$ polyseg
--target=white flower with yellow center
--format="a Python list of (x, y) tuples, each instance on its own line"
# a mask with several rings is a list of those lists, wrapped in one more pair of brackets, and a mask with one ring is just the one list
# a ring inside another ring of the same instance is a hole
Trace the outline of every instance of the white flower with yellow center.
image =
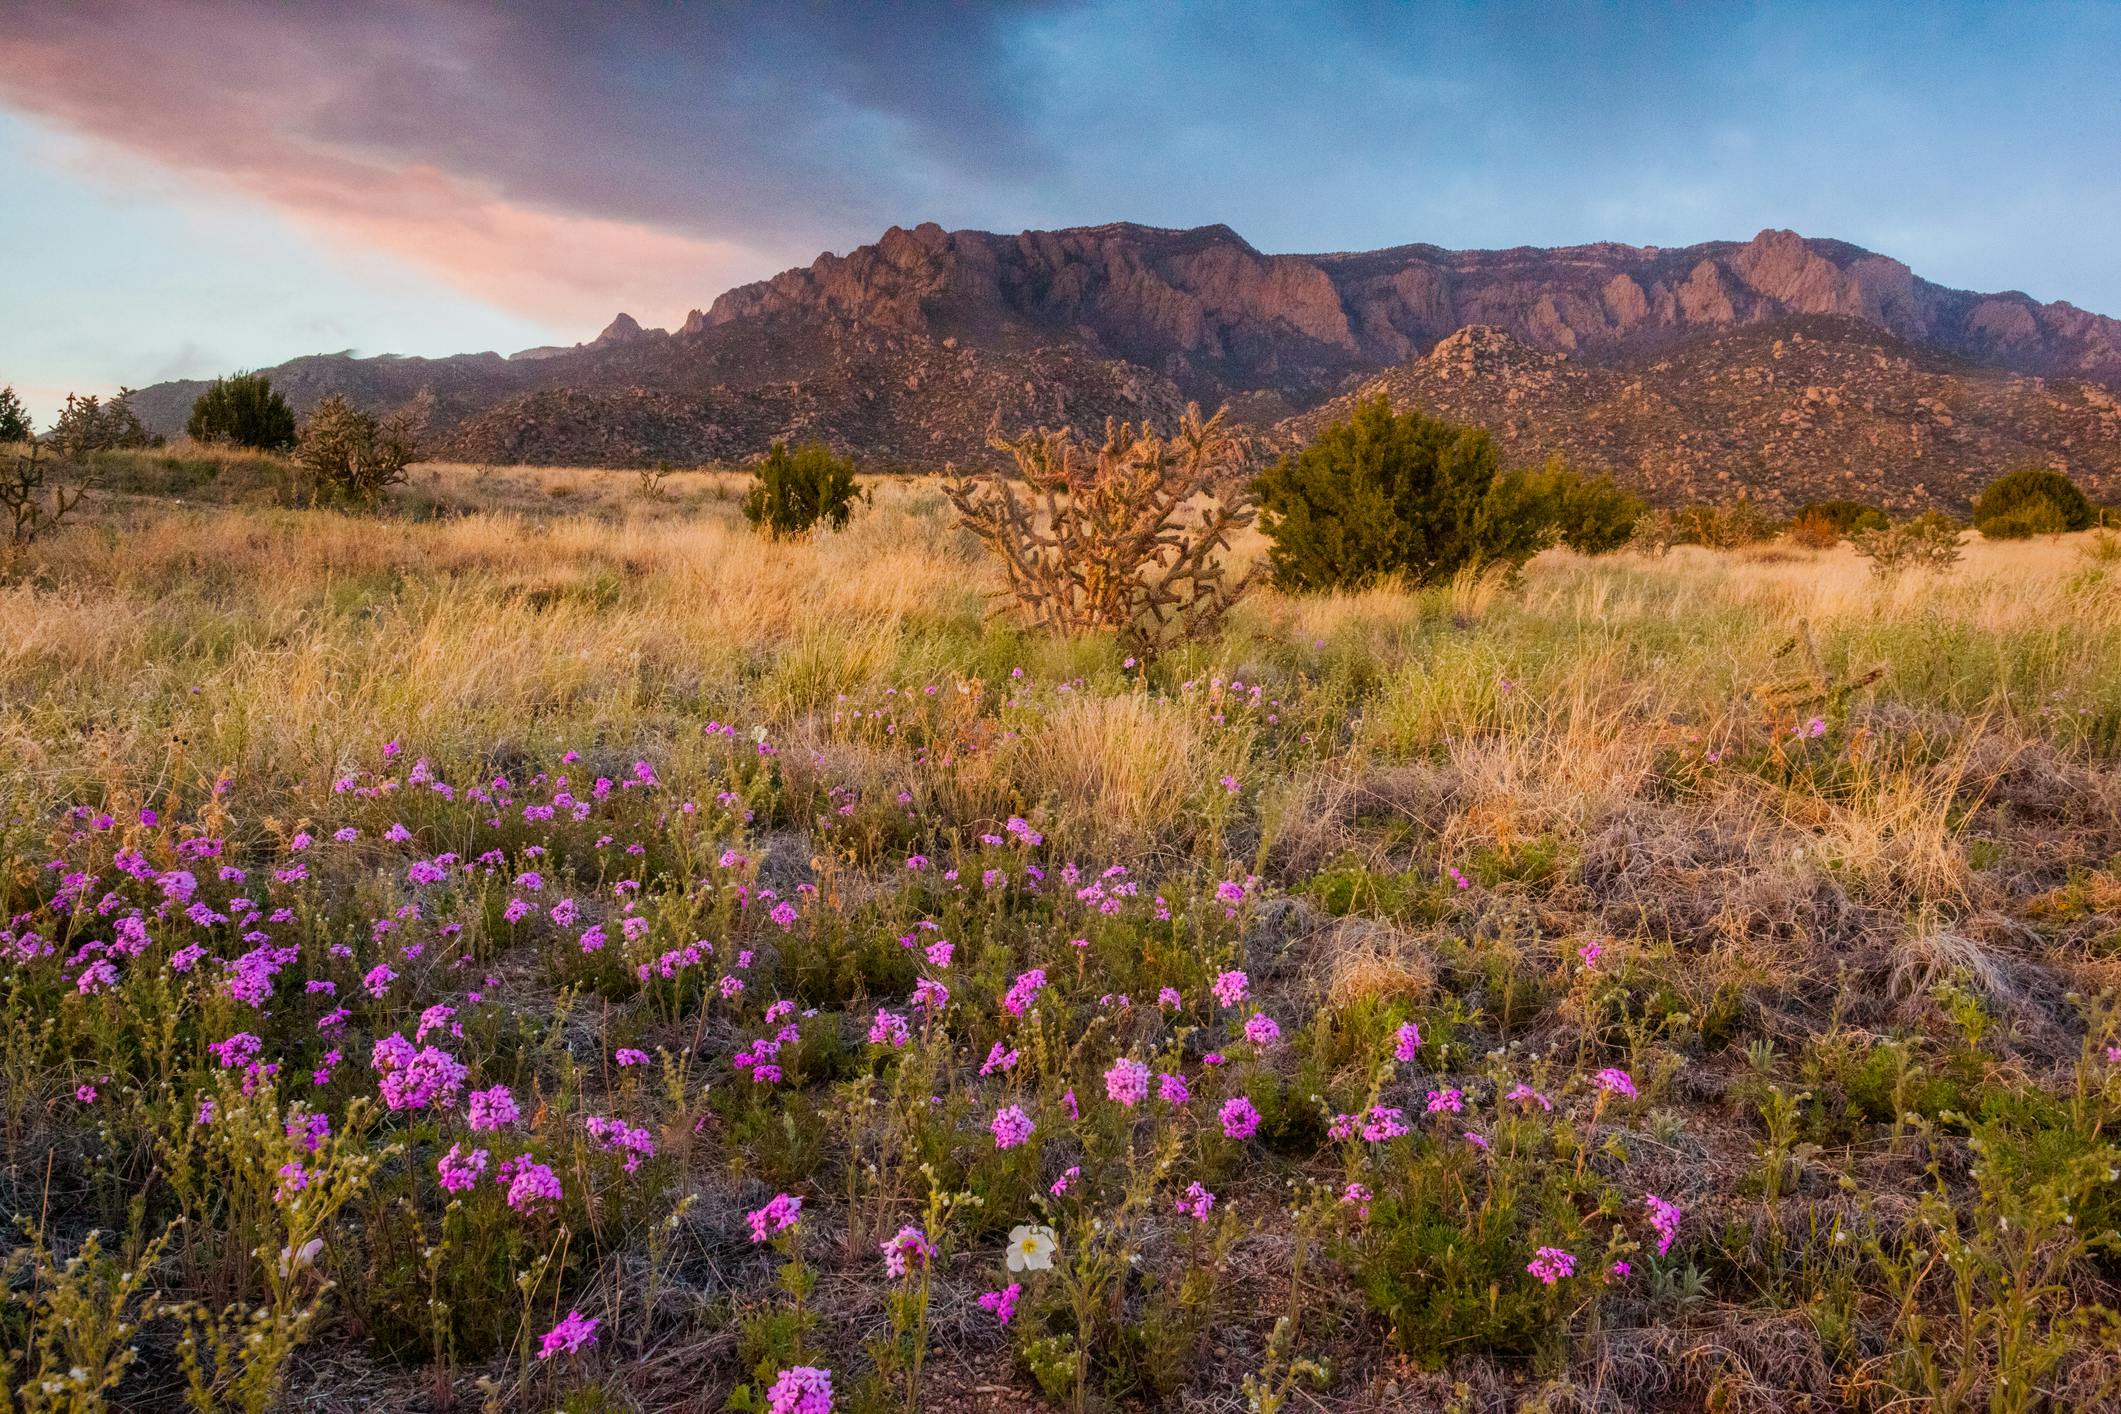
[(1041, 1225), (1020, 1225), (1011, 1230), (1007, 1255), (1007, 1268), (1012, 1272), (1048, 1270), (1052, 1267), (1057, 1241), (1051, 1228)]

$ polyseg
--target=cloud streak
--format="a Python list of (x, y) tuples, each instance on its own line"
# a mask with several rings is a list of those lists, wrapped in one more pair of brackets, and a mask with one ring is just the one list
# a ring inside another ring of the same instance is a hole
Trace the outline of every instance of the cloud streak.
[(108, 146), (109, 176), (138, 180), (127, 159), (143, 158), (272, 204), (307, 227), (427, 267), (486, 300), (547, 320), (582, 326), (624, 306), (651, 317), (676, 317), (735, 281), (771, 273), (847, 230), (877, 228), (932, 199), (928, 185), (997, 175), (1013, 157), (1008, 125), (993, 121), (975, 50), (995, 32), (953, 5), (894, 7), (890, 13), (820, 9), (739, 7), (411, 4), (314, 8), (251, 0), (96, 0), (19, 9), (0, 36), (0, 100)]

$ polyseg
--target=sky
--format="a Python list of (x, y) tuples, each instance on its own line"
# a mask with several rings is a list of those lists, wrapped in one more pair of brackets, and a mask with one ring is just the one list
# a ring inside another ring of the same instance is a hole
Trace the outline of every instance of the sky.
[(551, 0), (0, 0), (0, 374), (46, 423), (65, 393), (217, 374), (335, 349), (434, 355), (587, 340), (619, 310), (668, 327), (727, 288), (923, 221), (1001, 231), (1130, 220), (1166, 227), (1224, 222), (1266, 252), (1316, 252), (1422, 242), (1458, 247), (1744, 239), (1769, 225), (1866, 245), (1948, 286), (2022, 291), (2121, 316), (2121, 4), (1502, 4), (1102, 3), (1098, 0), (820, 5)]

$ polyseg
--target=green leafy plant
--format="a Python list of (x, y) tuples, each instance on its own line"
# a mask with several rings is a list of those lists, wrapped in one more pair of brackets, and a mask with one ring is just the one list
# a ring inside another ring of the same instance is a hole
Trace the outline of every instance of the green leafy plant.
[(30, 1414), (90, 1414), (106, 1407), (106, 1398), (139, 1357), (138, 1337), (145, 1319), (157, 1313), (154, 1274), (170, 1237), (167, 1231), (149, 1241), (130, 1243), (122, 1255), (106, 1251), (102, 1235), (91, 1231), (74, 1255), (61, 1262), (46, 1245), (42, 1235), (23, 1220), (28, 1243), (16, 1249), (7, 1264), (7, 1306), (19, 1308), (24, 1318), (23, 1346), (11, 1352), (0, 1338), (0, 1384), (13, 1392), (14, 1403), (0, 1406)]
[(187, 425), (187, 435), (199, 442), (220, 442), (269, 451), (282, 451), (297, 445), (296, 418), (285, 397), (273, 389), (269, 378), (261, 373), (242, 373), (217, 380), (194, 402)]
[(1617, 484), (1609, 474), (1590, 475), (1564, 465), (1558, 458), (1551, 458), (1542, 469), (1511, 473), (1500, 479), (1483, 518), (1498, 544), (1507, 543), (1512, 530), (1537, 542), (1539, 548), (1556, 542), (1584, 554), (1605, 554), (1626, 546), (1648, 507), (1641, 497)]
[(822, 522), (834, 530), (843, 529), (850, 519), (855, 505), (868, 499), (856, 485), (854, 463), (834, 456), (823, 443), (808, 443), (791, 452), (777, 441), (757, 468), (741, 507), (743, 516), (754, 527), (777, 539), (802, 535)]
[(33, 424), (22, 401), (12, 386), (0, 387), (0, 443), (23, 442), (31, 440), (34, 435)]
[(1286, 589), (1315, 590), (1352, 587), (1396, 576), (1416, 585), (1438, 582), (1473, 564), (1525, 558), (1550, 540), (1547, 512), (1527, 481), (1502, 482), (1495, 448), (1486, 431), (1411, 412), (1395, 413), (1382, 393), (1359, 406), (1350, 418), (1325, 428), (1310, 445), (1270, 466), (1255, 482), (1275, 582)]
[(2034, 535), (2088, 529), (2098, 517), (2081, 490), (2068, 476), (2046, 468), (2029, 468), (2011, 472), (1990, 483), (1976, 501), (1973, 511), (1974, 526), (1989, 538), (2024, 538)]

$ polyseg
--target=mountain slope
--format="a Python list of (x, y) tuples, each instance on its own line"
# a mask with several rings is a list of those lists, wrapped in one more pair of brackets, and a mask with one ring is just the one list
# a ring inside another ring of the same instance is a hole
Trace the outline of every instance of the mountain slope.
[(1790, 508), (1809, 500), (1852, 496), (1900, 509), (1966, 505), (1995, 473), (2031, 464), (2062, 468), (2100, 497), (2121, 494), (2121, 398), (2095, 383), (2012, 374), (1908, 343), (1861, 321), (1838, 316), (1799, 316), (1707, 336), (1618, 364), (1596, 365), (1530, 347), (1509, 334), (1483, 325), (1457, 331), (1428, 352), (1276, 428), (1288, 444), (1299, 444), (1370, 396), (1490, 428), (1508, 464), (1527, 466), (1555, 454), (1576, 465), (1610, 468), (1621, 480), (1667, 503), (1728, 498), (1742, 488), (1768, 505)]
[[(1492, 326), (1535, 351), (1570, 355), (1573, 367), (1622, 366), (1711, 336), (1800, 315), (1842, 316), (1925, 351), (2000, 369), (2121, 387), (2121, 322), (2019, 295), (1958, 292), (1921, 280), (1900, 263), (1846, 244), (1769, 230), (1747, 242), (1715, 242), (1672, 250), (1609, 243), (1551, 250), (1451, 251), (1424, 245), (1310, 256), (1262, 254), (1225, 226), (1169, 230), (1122, 224), (1000, 236), (924, 225), (725, 293), (674, 331), (645, 330), (623, 314), (589, 344), (442, 359), (310, 357), (268, 371), (302, 411), (333, 390), (377, 409), (421, 404), (437, 455), (605, 463), (745, 459), (780, 437), (819, 437), (880, 466), (981, 458), (990, 422), (1096, 421), (1107, 414), (1164, 419), (1185, 399), (1233, 406), (1234, 415), (1261, 427), (1313, 407), (1470, 325)], [(202, 384), (187, 381), (141, 390), (135, 405), (151, 427), (176, 430)]]

